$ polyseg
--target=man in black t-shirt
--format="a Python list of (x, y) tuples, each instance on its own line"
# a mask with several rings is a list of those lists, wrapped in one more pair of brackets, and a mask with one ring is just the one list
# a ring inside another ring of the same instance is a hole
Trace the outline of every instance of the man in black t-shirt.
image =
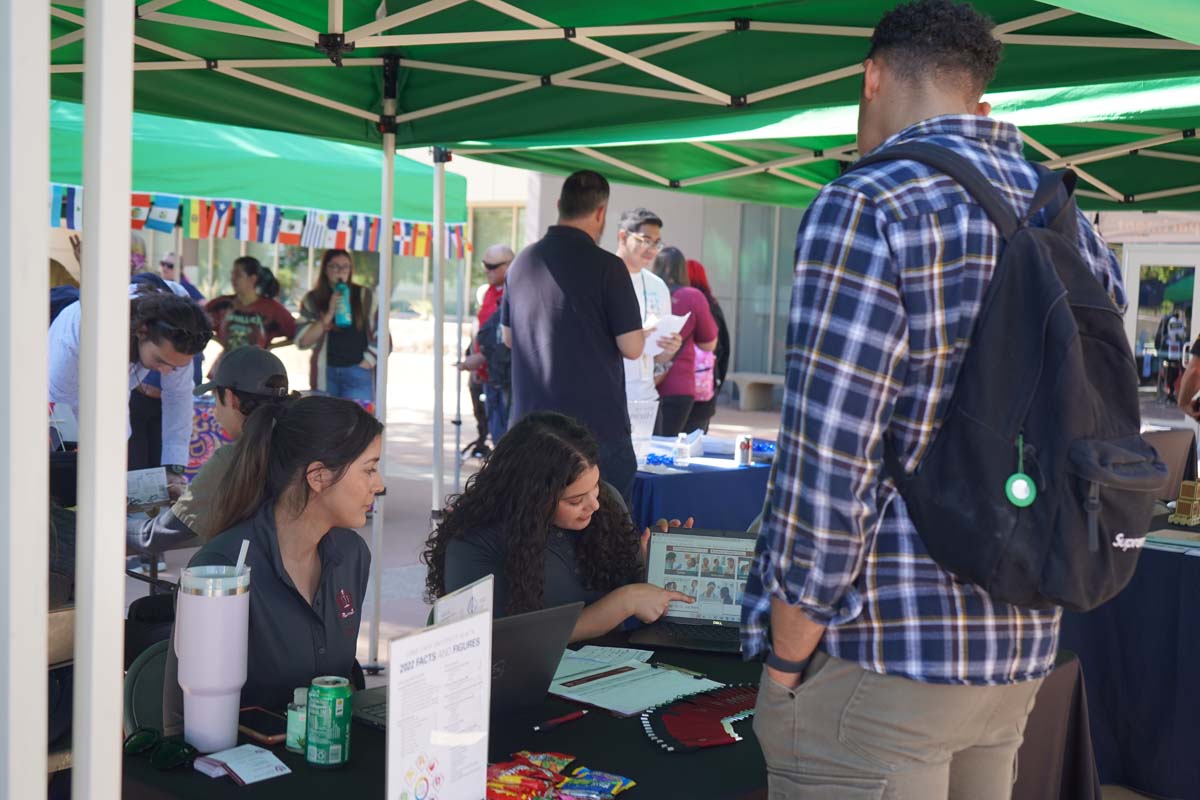
[(605, 224), (609, 190), (608, 181), (596, 172), (586, 170), (573, 173), (564, 183), (558, 202), (559, 218), (542, 239), (521, 251), (510, 267), (501, 312), (502, 336), (511, 349), (512, 423), (533, 410), (552, 410), (572, 416), (589, 427), (599, 440), (601, 476), (629, 499), (636, 470), (626, 403), (623, 358), (640, 359), (645, 342), (637, 298), (621, 258), (597, 246)]

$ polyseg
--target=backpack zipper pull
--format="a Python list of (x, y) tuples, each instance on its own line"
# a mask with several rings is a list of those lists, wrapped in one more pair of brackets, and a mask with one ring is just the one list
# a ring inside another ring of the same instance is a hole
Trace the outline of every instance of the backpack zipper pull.
[(1100, 485), (1093, 481), (1089, 486), (1089, 495), (1084, 505), (1087, 515), (1089, 545), (1089, 552), (1095, 553), (1099, 551), (1100, 542), (1098, 522), (1098, 516), (1101, 509), (1100, 496)]
[(1036, 486), (1031, 477), (1024, 472), (1024, 452), (1023, 431), (1019, 434), (1017, 443), (1018, 455), (1018, 471), (1011, 475), (1006, 482), (1005, 491), (1008, 501), (1017, 508), (1025, 508), (1031, 505), (1035, 501), (1037, 493)]

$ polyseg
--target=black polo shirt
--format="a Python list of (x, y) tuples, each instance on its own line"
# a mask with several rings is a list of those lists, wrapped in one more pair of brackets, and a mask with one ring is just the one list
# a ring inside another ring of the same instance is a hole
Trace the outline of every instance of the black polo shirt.
[(512, 393), (511, 418), (514, 422), (531, 411), (550, 410), (564, 413), (587, 425), (602, 443), (629, 436), (630, 431), (626, 403), (623, 358), (615, 342), (617, 336), (641, 329), (642, 322), (637, 298), (624, 263), (617, 256), (599, 247), (586, 232), (570, 226), (552, 225), (544, 238), (524, 249), (509, 268), (500, 321), (512, 331)]
[(252, 517), (214, 538), (191, 559), (190, 566), (235, 565), (243, 539), (250, 539), (247, 560), (251, 571), (247, 680), (242, 691), (242, 706), (256, 705), (281, 712), (292, 699), (294, 688), (308, 686), (314, 677), (328, 675), (350, 678), (356, 653), (362, 606), (368, 585), (371, 555), (368, 546), (356, 532), (341, 528), (331, 529), (317, 546), (322, 565), (319, 583), (311, 607), (297, 589), (285, 569), (279, 551), (272, 503), (267, 503)]
[[(494, 617), (508, 616), (505, 545), (503, 534), (498, 526), (472, 530), (450, 540), (447, 547), (444, 571), (445, 589), (448, 594), (489, 574), (494, 575)], [(549, 533), (546, 548), (543, 607), (549, 608), (579, 601), (589, 605), (604, 596), (605, 592), (589, 590), (584, 587), (576, 553), (576, 539), (581, 533), (563, 531), (552, 527)]]

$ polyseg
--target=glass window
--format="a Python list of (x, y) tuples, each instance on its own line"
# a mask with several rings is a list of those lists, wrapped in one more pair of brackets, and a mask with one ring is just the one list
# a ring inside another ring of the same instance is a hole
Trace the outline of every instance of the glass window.
[(745, 205), (743, 209), (741, 227), (741, 249), (739, 253), (737, 327), (734, 339), (734, 369), (743, 372), (768, 372), (768, 349), (762, 345), (767, 341), (771, 317), (774, 307), (772, 300), (772, 264), (775, 241), (774, 230), (774, 208), (762, 205)]
[(772, 373), (783, 374), (786, 370), (786, 350), (792, 288), (795, 269), (795, 248), (797, 232), (804, 213), (804, 209), (782, 208), (778, 233), (777, 250), (778, 265), (774, 290), (775, 302), (774, 312), (775, 322)]

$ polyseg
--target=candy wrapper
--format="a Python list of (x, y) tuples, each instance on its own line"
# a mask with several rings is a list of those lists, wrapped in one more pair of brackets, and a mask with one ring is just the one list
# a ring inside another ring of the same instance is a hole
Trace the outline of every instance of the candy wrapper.
[(634, 781), (619, 775), (591, 770), (585, 767), (579, 767), (559, 786), (558, 797), (562, 800), (607, 800), (636, 785)]
[(575, 756), (567, 754), (550, 752), (546, 753), (540, 753), (523, 750), (514, 754), (514, 759), (522, 759), (542, 768), (546, 769), (558, 774), (562, 774), (566, 767), (575, 760)]

